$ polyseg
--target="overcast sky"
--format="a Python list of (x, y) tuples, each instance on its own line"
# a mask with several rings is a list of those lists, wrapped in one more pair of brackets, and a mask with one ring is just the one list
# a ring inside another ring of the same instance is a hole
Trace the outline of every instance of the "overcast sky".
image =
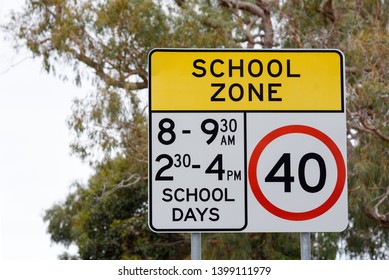
[[(70, 134), (66, 124), (66, 119), (70, 115), (72, 101), (76, 96), (81, 97), (88, 93), (90, 89), (76, 87), (70, 82), (63, 82), (43, 71), (41, 61), (31, 59), (28, 52), (16, 54), (9, 43), (4, 40), (4, 34), (0, 32), (0, 186), (0, 260), (36, 260), (55, 259), (65, 249), (50, 242), (50, 237), (46, 232), (46, 225), (42, 219), (45, 210), (51, 207), (55, 202), (62, 201), (69, 192), (69, 186), (73, 181), (78, 180), (86, 181), (91, 170), (77, 158), (69, 155)], [(0, 24), (4, 24), (10, 9), (17, 9), (25, 0), (0, 0)]]

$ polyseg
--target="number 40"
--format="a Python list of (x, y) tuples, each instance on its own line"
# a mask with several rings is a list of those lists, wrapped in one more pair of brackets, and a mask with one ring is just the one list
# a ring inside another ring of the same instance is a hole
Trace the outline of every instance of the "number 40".
[[(315, 153), (306, 153), (301, 159), (298, 166), (298, 176), (301, 186), (306, 192), (313, 193), (319, 192), (324, 187), (326, 179), (326, 168), (324, 160), (319, 154)], [(265, 182), (280, 182), (284, 183), (284, 192), (291, 192), (291, 183), (294, 182), (294, 176), (291, 175), (291, 157), (290, 153), (284, 153), (273, 167), (265, 178)], [(308, 185), (306, 180), (305, 171), (307, 162), (311, 159), (317, 161), (319, 168), (319, 179), (317, 184), (313, 186)], [(283, 167), (284, 172), (283, 176), (277, 176), (277, 172)]]

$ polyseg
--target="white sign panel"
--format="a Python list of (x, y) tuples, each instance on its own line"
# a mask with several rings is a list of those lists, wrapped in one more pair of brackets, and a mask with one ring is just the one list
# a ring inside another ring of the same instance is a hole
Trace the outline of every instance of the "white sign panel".
[(152, 198), (153, 207), (159, 210), (154, 214), (159, 216), (153, 221), (152, 226), (157, 229), (200, 230), (241, 230), (245, 228), (247, 220), (246, 183), (245, 165), (246, 161), (245, 154), (244, 123), (242, 114), (236, 113), (229, 114), (207, 113), (154, 113), (152, 120), (152, 127), (157, 128), (151, 139), (153, 143), (151, 158), (155, 166), (152, 170), (153, 181)]
[(347, 225), (347, 197), (344, 191), (346, 172), (345, 158), (346, 144), (344, 140), (345, 127), (343, 116), (339, 114), (318, 113), (314, 115), (305, 113), (265, 113), (260, 117), (256, 114), (248, 113), (248, 153), (250, 157), (248, 167), (248, 174), (251, 192), (254, 195), (249, 196), (249, 221), (256, 220), (258, 224), (250, 222), (246, 231), (255, 231), (259, 229), (266, 232), (286, 232), (303, 231), (307, 232), (322, 231), (343, 231)]

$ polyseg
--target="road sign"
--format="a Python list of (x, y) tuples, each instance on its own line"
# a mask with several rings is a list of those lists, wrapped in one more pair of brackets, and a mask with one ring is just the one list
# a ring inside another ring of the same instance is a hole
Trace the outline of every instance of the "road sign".
[(158, 232), (228, 231), (265, 232), (281, 232), (342, 231), (347, 225), (346, 148), (346, 134), (344, 92), (344, 57), (338, 50), (240, 50), (154, 49), (149, 56), (149, 118), (149, 224), (151, 229)]

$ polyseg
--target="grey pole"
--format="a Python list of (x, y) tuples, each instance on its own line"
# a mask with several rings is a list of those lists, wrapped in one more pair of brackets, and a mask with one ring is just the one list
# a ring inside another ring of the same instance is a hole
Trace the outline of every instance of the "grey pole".
[(191, 233), (191, 259), (194, 260), (201, 260), (201, 233)]
[(300, 234), (300, 246), (301, 256), (301, 260), (311, 260), (311, 246), (310, 237), (310, 233), (303, 232), (301, 233)]

